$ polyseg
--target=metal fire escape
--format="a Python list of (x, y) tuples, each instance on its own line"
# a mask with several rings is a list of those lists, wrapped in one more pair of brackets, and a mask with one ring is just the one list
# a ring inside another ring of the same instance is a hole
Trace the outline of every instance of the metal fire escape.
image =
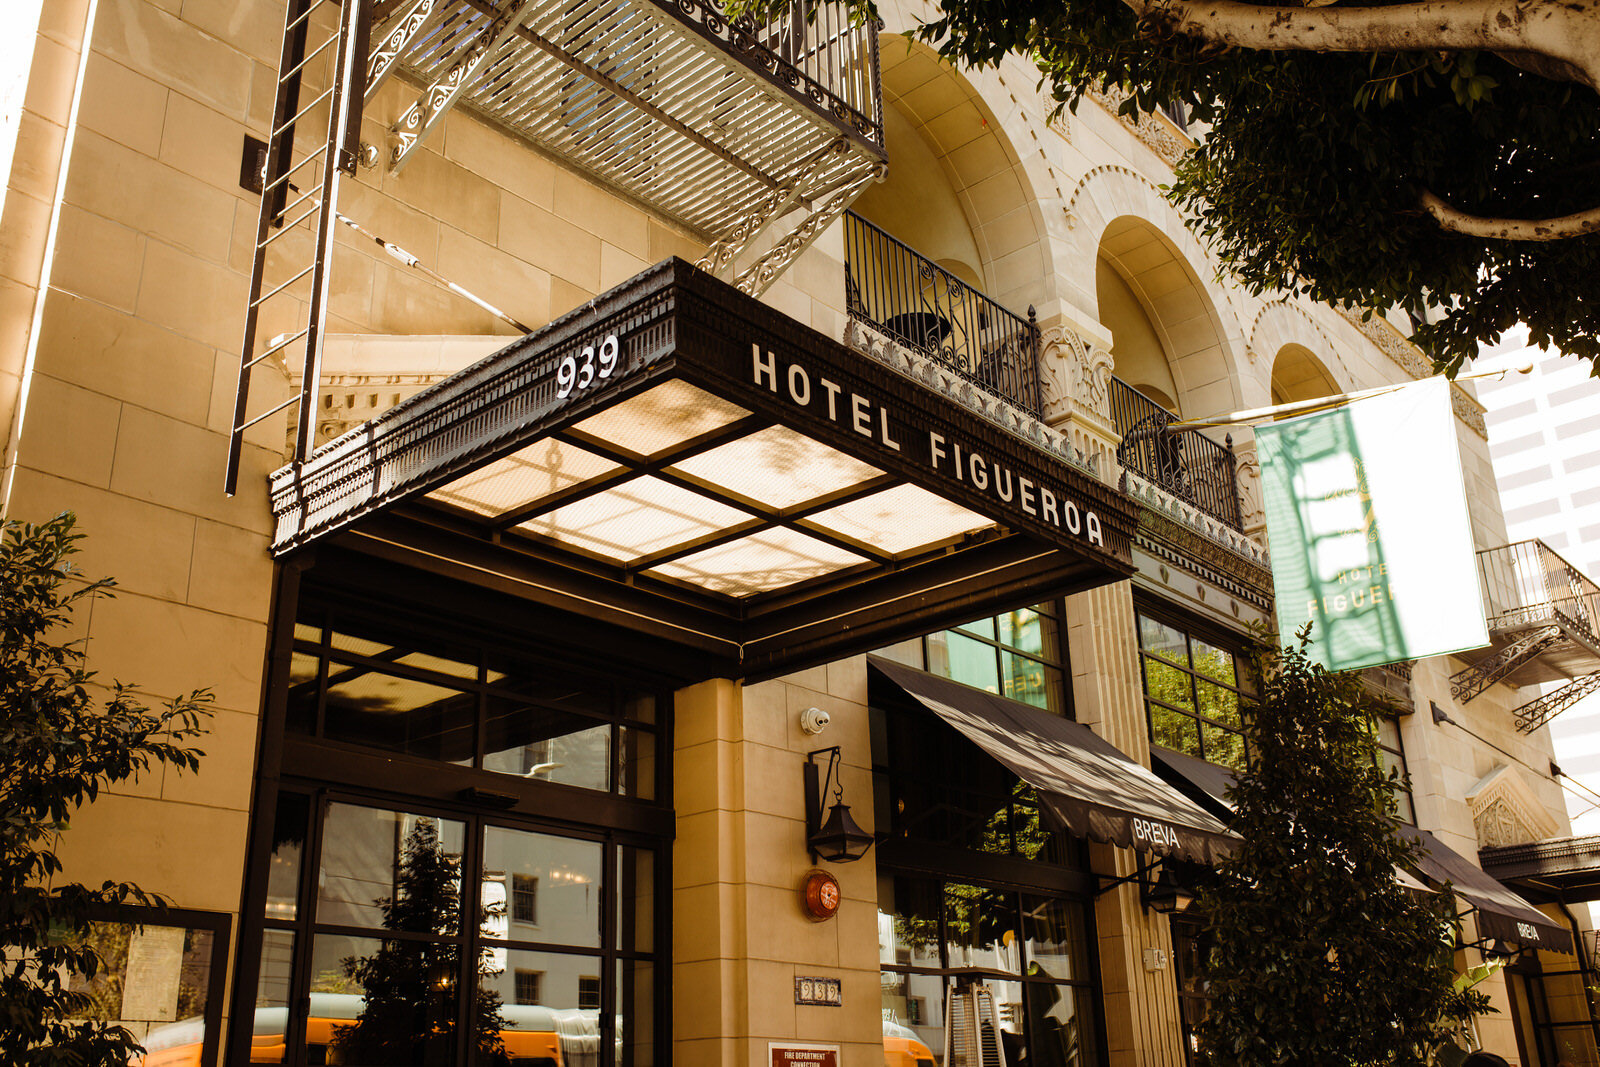
[(1600, 587), (1540, 540), (1531, 540), (1478, 552), (1478, 562), (1491, 641), (1490, 652), (1451, 678), (1453, 696), (1466, 703), (1501, 681), (1516, 686), (1560, 681), (1566, 684), (1517, 708), (1517, 730), (1526, 733), (1538, 729), (1561, 711), (1600, 686)]
[[(876, 26), (852, 24), (840, 6), (798, 2), (789, 16), (768, 24), (729, 18), (716, 0), (288, 0), (272, 129), (263, 154), (263, 188), (226, 476), (226, 492), (234, 493), (245, 433), (286, 408), (299, 416), (294, 461), (304, 462), (312, 448), (336, 224), (359, 225), (338, 212), (340, 184), (364, 164), (402, 172), (456, 106), (517, 141), (532, 144), (703, 237), (709, 249), (698, 265), (759, 296), (885, 168)], [(301, 378), (299, 393), (281, 402), (251, 406), (252, 375), (263, 366)], [(397, 114), (373, 114), (377, 90), (392, 77), (415, 88)], [(382, 145), (361, 142), (364, 120), (387, 127)], [(379, 242), (404, 262), (406, 253)]]

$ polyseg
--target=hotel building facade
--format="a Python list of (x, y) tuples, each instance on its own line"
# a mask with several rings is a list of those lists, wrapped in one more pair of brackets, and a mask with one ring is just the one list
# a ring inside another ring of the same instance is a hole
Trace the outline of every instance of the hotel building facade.
[[(0, 15), (20, 56), (7, 92), (0, 253), (6, 516), (31, 522), (71, 509), (85, 534), (82, 569), (120, 582), (74, 621), (94, 671), (167, 697), (206, 685), (217, 694), (198, 774), (153, 773), (104, 793), (74, 819), (61, 850), (74, 880), (130, 879), (172, 900), (166, 914), (107, 916), (113, 968), (137, 976), (105, 1010), (146, 1036), (152, 1063), (913, 1064), (1180, 1065), (1205, 997), (1194, 977), (1196, 921), (1173, 890), (1228, 846), (1226, 779), (1244, 758), (1245, 632), (1274, 608), (1253, 441), (1168, 428), (1171, 421), (1411, 380), (1428, 370), (1399, 323), (1233, 288), (1160, 191), (1189, 135), (1166, 114), (1127, 120), (1101, 95), (1058, 117), (1024, 60), (963, 74), (901, 36), (924, 9), (886, 2), (881, 33), (833, 12), (766, 27), (730, 21), (709, 0), (32, 0)], [(1557, 567), (1547, 546), (1507, 545), (1479, 404), (1459, 386), (1452, 405), (1493, 645), (1366, 672), (1398, 712), (1375, 723), (1386, 759), (1410, 773), (1400, 815), (1426, 843), (1423, 883), (1454, 882), (1465, 908), (1461, 968), (1514, 957), (1481, 983), (1499, 1011), (1478, 1023), (1476, 1042), (1518, 1064), (1600, 1063), (1587, 996), (1592, 939), (1576, 900), (1485, 876), (1476, 855), (1569, 832), (1531, 686), (1600, 656), (1595, 585)], [(869, 839), (829, 841), (842, 802)]]

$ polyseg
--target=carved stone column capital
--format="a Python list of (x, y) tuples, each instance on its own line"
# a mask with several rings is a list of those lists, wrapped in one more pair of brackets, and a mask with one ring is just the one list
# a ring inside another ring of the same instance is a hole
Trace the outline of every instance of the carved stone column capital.
[(1259, 543), (1265, 543), (1265, 512), (1261, 481), (1259, 459), (1256, 441), (1252, 438), (1242, 443), (1236, 443), (1233, 448), (1240, 499), (1241, 520), (1246, 535)]

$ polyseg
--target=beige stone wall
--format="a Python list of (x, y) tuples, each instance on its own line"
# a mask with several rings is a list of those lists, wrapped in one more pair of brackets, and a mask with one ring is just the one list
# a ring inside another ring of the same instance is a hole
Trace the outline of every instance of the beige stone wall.
[[(117, 596), (98, 599), (75, 620), (101, 680), (137, 682), (155, 701), (206, 686), (217, 695), (201, 769), (195, 776), (158, 771), (112, 791), (76, 817), (62, 848), (70, 878), (130, 878), (184, 906), (231, 913), (238, 907), (272, 572), (265, 551), (268, 516), (262, 491), (223, 498), (221, 475), (244, 277), (228, 260), (235, 223), (255, 209), (236, 182), (238, 138), (249, 119), (254, 58), (227, 26), (202, 27), (139, 0), (99, 0), (79, 94), (73, 92), (87, 3), (48, 3), (29, 93), (41, 106), (24, 120), (6, 213), (56, 206), (40, 249), (6, 268), (7, 284), (44, 272), (37, 331), (7, 329), (7, 345), (22, 337), (30, 363), (19, 430), (10, 439), (6, 515), (31, 521), (71, 508), (87, 536), (80, 561), (84, 573), (117, 577)], [(254, 446), (245, 456), (246, 482), (258, 486), (277, 454)], [(66, 170), (59, 204), (49, 163), (65, 153)], [(67, 124), (76, 94), (77, 124)]]
[[(877, 947), (877, 891), (872, 858), (849, 864), (824, 864), (840, 882), (844, 901), (834, 919), (812, 923), (800, 908), (800, 881), (811, 865), (805, 846), (803, 771), (806, 751), (840, 745), (845, 796), (862, 828), (872, 829), (871, 781), (865, 659), (857, 657), (746, 688), (728, 680), (706, 682), (676, 694), (674, 792), (678, 829), (673, 858), (674, 1062), (734, 1066), (767, 1062), (767, 1044), (774, 1041), (819, 1041), (840, 1044), (845, 1067), (878, 1067), (883, 1058)], [(795, 1006), (794, 979), (801, 976), (841, 977), (843, 1007)], [(820, 736), (808, 736), (799, 727), (800, 712), (815, 705), (829, 712), (832, 722)]]
[(8, 327), (0, 335), (0, 430), (9, 445), (14, 433), (17, 401), (34, 342), (34, 319), (39, 307), (39, 288), (54, 222), (54, 207), (73, 108), (79, 98), (81, 46), (88, 3), (65, 0), (57, 5), (21, 4), (6, 11), (4, 29), (10, 34), (13, 66), (5, 85), (4, 112), (0, 117), (0, 209), (0, 313)]

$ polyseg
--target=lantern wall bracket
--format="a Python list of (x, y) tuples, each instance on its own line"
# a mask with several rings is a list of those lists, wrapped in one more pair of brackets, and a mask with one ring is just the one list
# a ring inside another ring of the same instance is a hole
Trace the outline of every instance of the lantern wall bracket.
[(1135, 884), (1139, 887), (1141, 904), (1146, 912), (1168, 913), (1182, 910), (1193, 896), (1177, 880), (1169, 858), (1154, 855), (1140, 859), (1133, 873), (1115, 879), (1102, 874), (1096, 877), (1108, 879), (1094, 894), (1097, 898), (1112, 889), (1125, 884)]
[(1096, 875), (1097, 878), (1109, 879), (1095, 891), (1094, 896), (1098, 898), (1116, 887), (1127, 884), (1138, 884), (1142, 889), (1151, 882), (1152, 876), (1161, 863), (1160, 857), (1151, 856), (1147, 859), (1140, 857), (1134, 871), (1128, 875), (1115, 878), (1105, 875)]
[[(843, 803), (840, 769), (842, 754), (839, 745), (808, 752), (804, 774), (806, 817), (806, 844), (813, 864), (825, 859), (835, 862), (848, 862), (861, 858), (873, 842), (873, 836), (862, 831), (849, 816), (849, 809)], [(827, 814), (829, 789), (836, 795), (832, 815)], [(823, 847), (823, 839), (837, 839), (838, 848), (832, 849)], [(826, 772), (817, 764), (818, 757), (828, 756)], [(859, 844), (860, 852), (854, 851)]]

